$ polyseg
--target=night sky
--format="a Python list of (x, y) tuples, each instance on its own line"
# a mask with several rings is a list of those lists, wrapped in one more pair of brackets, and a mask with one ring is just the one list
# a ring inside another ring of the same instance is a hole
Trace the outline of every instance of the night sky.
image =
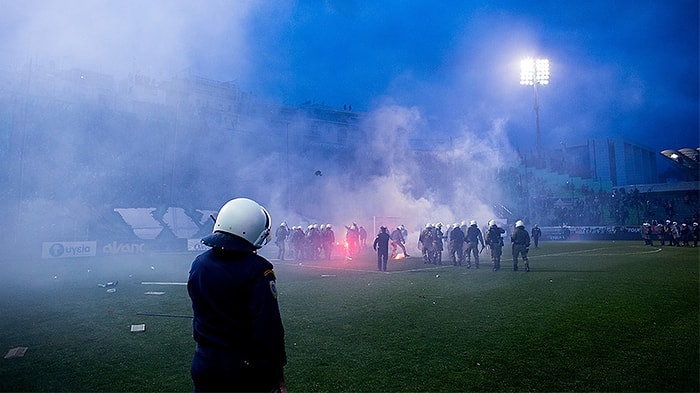
[(165, 79), (185, 72), (213, 80), (235, 81), (242, 89), (259, 97), (294, 107), (307, 101), (339, 108), (351, 104), (354, 111), (371, 112), (389, 104), (417, 110), (428, 132), (436, 136), (457, 134), (466, 128), (477, 133), (490, 129), (495, 122), (502, 124), (514, 148), (533, 149), (535, 142), (534, 89), (519, 84), (519, 61), (525, 57), (547, 57), (551, 63), (551, 83), (538, 89), (543, 146), (557, 148), (562, 144), (582, 144), (587, 138), (624, 137), (657, 150), (698, 146), (698, 2), (694, 0), (608, 1), (563, 2), (559, 1), (310, 1), (26, 1), (0, 0), (0, 49), (3, 66), (18, 66), (30, 60), (66, 68), (77, 67), (113, 74), (136, 72)]
[(76, 1), (0, 0), (0, 67), (18, 67), (30, 61), (65, 68), (82, 68), (114, 75), (140, 73), (164, 80), (185, 73), (215, 80), (236, 82), (243, 90), (265, 99), (292, 107), (308, 101), (338, 108), (352, 104), (353, 111), (374, 112), (391, 105), (406, 108), (420, 116), (424, 138), (457, 136), (466, 130), (479, 135), (499, 125), (515, 149), (527, 150), (535, 147), (535, 117), (533, 107), (533, 88), (519, 85), (519, 63), (523, 57), (547, 57), (551, 63), (551, 83), (538, 89), (543, 146), (552, 148), (585, 143), (586, 138), (622, 137), (658, 150), (700, 146), (698, 103), (698, 0), (534, 1), (333, 1), (311, 0), (287, 1)]

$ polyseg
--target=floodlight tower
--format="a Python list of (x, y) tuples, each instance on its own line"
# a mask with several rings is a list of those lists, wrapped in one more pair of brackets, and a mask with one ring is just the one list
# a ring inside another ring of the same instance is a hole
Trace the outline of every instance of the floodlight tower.
[(534, 95), (534, 107), (536, 118), (536, 144), (537, 154), (541, 159), (541, 140), (540, 131), (539, 110), (539, 106), (537, 90), (537, 84), (544, 85), (549, 84), (550, 69), (549, 67), (549, 59), (540, 59), (526, 58), (521, 61), (521, 74), (520, 85), (533, 85)]

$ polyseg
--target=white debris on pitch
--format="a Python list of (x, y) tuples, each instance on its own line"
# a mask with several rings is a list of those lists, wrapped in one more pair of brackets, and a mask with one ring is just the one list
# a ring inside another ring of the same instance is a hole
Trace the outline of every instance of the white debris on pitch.
[(4, 357), (6, 359), (14, 358), (19, 357), (24, 357), (24, 356), (28, 349), (28, 347), (17, 347), (10, 349)]
[(145, 330), (145, 324), (133, 324), (135, 325), (131, 325), (131, 332), (144, 332)]
[(100, 283), (99, 282), (98, 287), (102, 288), (106, 288), (106, 292), (108, 293), (112, 293), (116, 292), (116, 288), (118, 285), (118, 281), (112, 281), (104, 283)]

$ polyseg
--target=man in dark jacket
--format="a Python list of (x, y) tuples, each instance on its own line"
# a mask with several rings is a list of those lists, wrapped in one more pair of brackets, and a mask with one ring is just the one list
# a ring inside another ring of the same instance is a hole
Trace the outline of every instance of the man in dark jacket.
[(539, 240), (542, 234), (542, 232), (538, 225), (539, 224), (535, 224), (531, 230), (531, 236), (534, 243), (535, 249), (537, 249), (539, 245)]
[(187, 286), (193, 309), (193, 337), (197, 345), (191, 366), (191, 374), (195, 391), (256, 391), (277, 391), (286, 392), (283, 369), (287, 362), (283, 328), (277, 300), (276, 280), (272, 264), (257, 254), (257, 250), (270, 240), (270, 216), (264, 208), (250, 199), (238, 198), (226, 203), (220, 210), (212, 233), (202, 239), (202, 243), (213, 248), (196, 257), (191, 266)]
[(464, 252), (463, 247), (465, 240), (465, 235), (464, 233), (458, 224), (454, 224), (453, 228), (451, 230), (449, 236), (449, 240), (451, 257), (454, 266), (461, 266), (464, 259)]
[(498, 227), (498, 226), (494, 219), (488, 222), (489, 227), (485, 237), (485, 241), (489, 246), (491, 255), (492, 263), (492, 270), (496, 271), (500, 270), (500, 265), (502, 253), (502, 249), (504, 245), (501, 235), (505, 233), (505, 229)]
[(511, 235), (512, 248), (513, 266), (514, 271), (518, 271), (518, 259), (521, 255), (525, 264), (526, 272), (530, 272), (528, 254), (530, 243), (530, 237), (524, 225), (523, 221), (519, 220), (515, 223), (515, 228)]
[(467, 229), (467, 231), (465, 234), (465, 239), (467, 243), (467, 247), (465, 252), (467, 268), (471, 268), (471, 258), (473, 254), (475, 262), (475, 268), (478, 269), (479, 267), (479, 254), (480, 252), (478, 248), (479, 244), (482, 246), (482, 251), (485, 246), (482, 234), (480, 229), (478, 228), (476, 220), (471, 220), (470, 225)]
[(388, 232), (386, 227), (382, 226), (379, 233), (375, 239), (373, 244), (373, 248), (377, 253), (378, 257), (377, 258), (377, 265), (379, 271), (387, 271), (387, 265), (389, 244), (390, 236)]

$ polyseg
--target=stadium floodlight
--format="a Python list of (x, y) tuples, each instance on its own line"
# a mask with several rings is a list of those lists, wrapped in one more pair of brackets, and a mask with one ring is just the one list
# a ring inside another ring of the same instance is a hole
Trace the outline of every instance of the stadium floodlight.
[(533, 86), (534, 92), (534, 108), (536, 116), (536, 143), (538, 156), (541, 155), (541, 141), (540, 132), (539, 111), (539, 107), (537, 91), (537, 85), (548, 85), (550, 76), (550, 68), (548, 59), (541, 59), (527, 58), (522, 60), (521, 61), (521, 73), (520, 84), (523, 85)]
[(521, 74), (520, 85), (533, 85), (538, 84), (545, 85), (549, 84), (550, 70), (548, 59), (540, 59), (526, 58), (521, 61)]

